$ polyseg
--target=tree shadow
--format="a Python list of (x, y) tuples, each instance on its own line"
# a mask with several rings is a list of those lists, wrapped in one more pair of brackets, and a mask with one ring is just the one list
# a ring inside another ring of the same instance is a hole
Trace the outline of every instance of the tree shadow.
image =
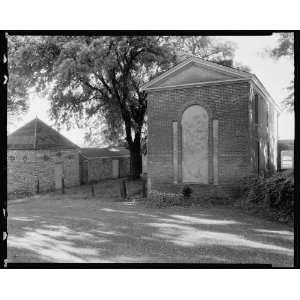
[(9, 262), (24, 260), (40, 262), (66, 262), (85, 263), (89, 262), (112, 263), (120, 262), (167, 263), (173, 262), (214, 263), (270, 263), (277, 266), (291, 266), (293, 262), (293, 233), (285, 227), (262, 221), (256, 218), (248, 217), (220, 210), (195, 208), (186, 208), (150, 209), (138, 204), (129, 206), (125, 203), (101, 202), (87, 200), (77, 201), (56, 201), (48, 201), (28, 204), (15, 205), (9, 220), (11, 230), (8, 241), (8, 248)]

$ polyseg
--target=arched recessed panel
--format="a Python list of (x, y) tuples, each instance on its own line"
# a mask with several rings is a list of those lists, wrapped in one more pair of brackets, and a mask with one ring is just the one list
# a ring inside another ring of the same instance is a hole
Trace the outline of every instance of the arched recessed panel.
[(208, 184), (208, 115), (205, 109), (198, 105), (192, 105), (183, 112), (182, 119), (182, 178), (183, 182), (197, 183), (201, 183)]

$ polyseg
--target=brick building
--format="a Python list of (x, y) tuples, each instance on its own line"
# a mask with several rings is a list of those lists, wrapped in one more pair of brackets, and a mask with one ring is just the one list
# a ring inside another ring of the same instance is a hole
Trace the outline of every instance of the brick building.
[(7, 181), (8, 193), (19, 192), (23, 192), (36, 193), (38, 186), (40, 191), (47, 191), (61, 188), (63, 178), (66, 187), (79, 185), (79, 147), (77, 146), (37, 118), (36, 118), (14, 132), (8, 136), (7, 165)]
[(109, 147), (105, 148), (80, 148), (80, 180), (81, 184), (84, 184), (92, 182), (96, 182), (105, 179), (117, 178), (129, 176), (130, 172), (130, 154), (128, 150), (124, 148), (120, 147)]
[(255, 173), (260, 175), (277, 170), (277, 124), (280, 111), (278, 106), (257, 77), (253, 74), (199, 59), (192, 56), (144, 85), (142, 89), (148, 92), (148, 168), (148, 190), (180, 190), (183, 184), (191, 184), (195, 187), (233, 187), (240, 178)]

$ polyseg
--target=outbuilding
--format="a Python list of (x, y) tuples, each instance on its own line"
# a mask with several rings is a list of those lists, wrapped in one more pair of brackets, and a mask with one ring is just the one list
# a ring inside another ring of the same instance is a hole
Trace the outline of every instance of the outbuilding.
[(282, 170), (293, 169), (294, 167), (294, 140), (278, 140), (278, 170)]
[(81, 184), (85, 184), (93, 182), (97, 182), (106, 179), (114, 179), (129, 176), (130, 172), (130, 155), (129, 151), (125, 148), (121, 147), (107, 147), (103, 148), (80, 148), (80, 180)]
[(277, 125), (280, 108), (257, 77), (253, 74), (200, 59), (192, 56), (144, 85), (142, 89), (148, 93), (148, 142), (147, 157), (148, 189), (175, 191), (181, 189), (183, 185), (187, 184), (201, 187), (210, 186), (214, 188), (217, 186), (229, 188), (236, 186), (241, 178), (254, 174), (264, 174), (277, 171), (277, 148), (278, 132)]
[(43, 191), (49, 191), (61, 188), (63, 183), (66, 187), (79, 185), (79, 147), (63, 136), (58, 132), (37, 118), (31, 121), (8, 136), (7, 153), (7, 183), (8, 193), (20, 192), (33, 193)]

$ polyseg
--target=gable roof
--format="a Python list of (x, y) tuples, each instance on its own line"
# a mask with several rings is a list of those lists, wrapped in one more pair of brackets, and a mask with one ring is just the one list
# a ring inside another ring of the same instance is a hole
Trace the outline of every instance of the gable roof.
[(144, 84), (141, 89), (145, 91), (153, 91), (165, 89), (198, 86), (210, 84), (215, 84), (237, 82), (241, 81), (252, 82), (256, 90), (271, 103), (274, 105), (278, 112), (282, 111), (279, 106), (271, 96), (260, 81), (254, 74), (236, 69), (231, 67), (227, 67), (219, 64), (204, 60), (197, 57), (189, 57), (172, 68)]
[(37, 118), (29, 122), (8, 136), (7, 140), (7, 148), (13, 150), (23, 150), (56, 149), (78, 149), (79, 147), (66, 138), (58, 132)]
[(123, 147), (106, 147), (104, 148), (82, 148), (81, 147), (80, 152), (85, 158), (90, 159), (97, 158), (112, 157), (129, 157), (130, 155), (130, 151)]

